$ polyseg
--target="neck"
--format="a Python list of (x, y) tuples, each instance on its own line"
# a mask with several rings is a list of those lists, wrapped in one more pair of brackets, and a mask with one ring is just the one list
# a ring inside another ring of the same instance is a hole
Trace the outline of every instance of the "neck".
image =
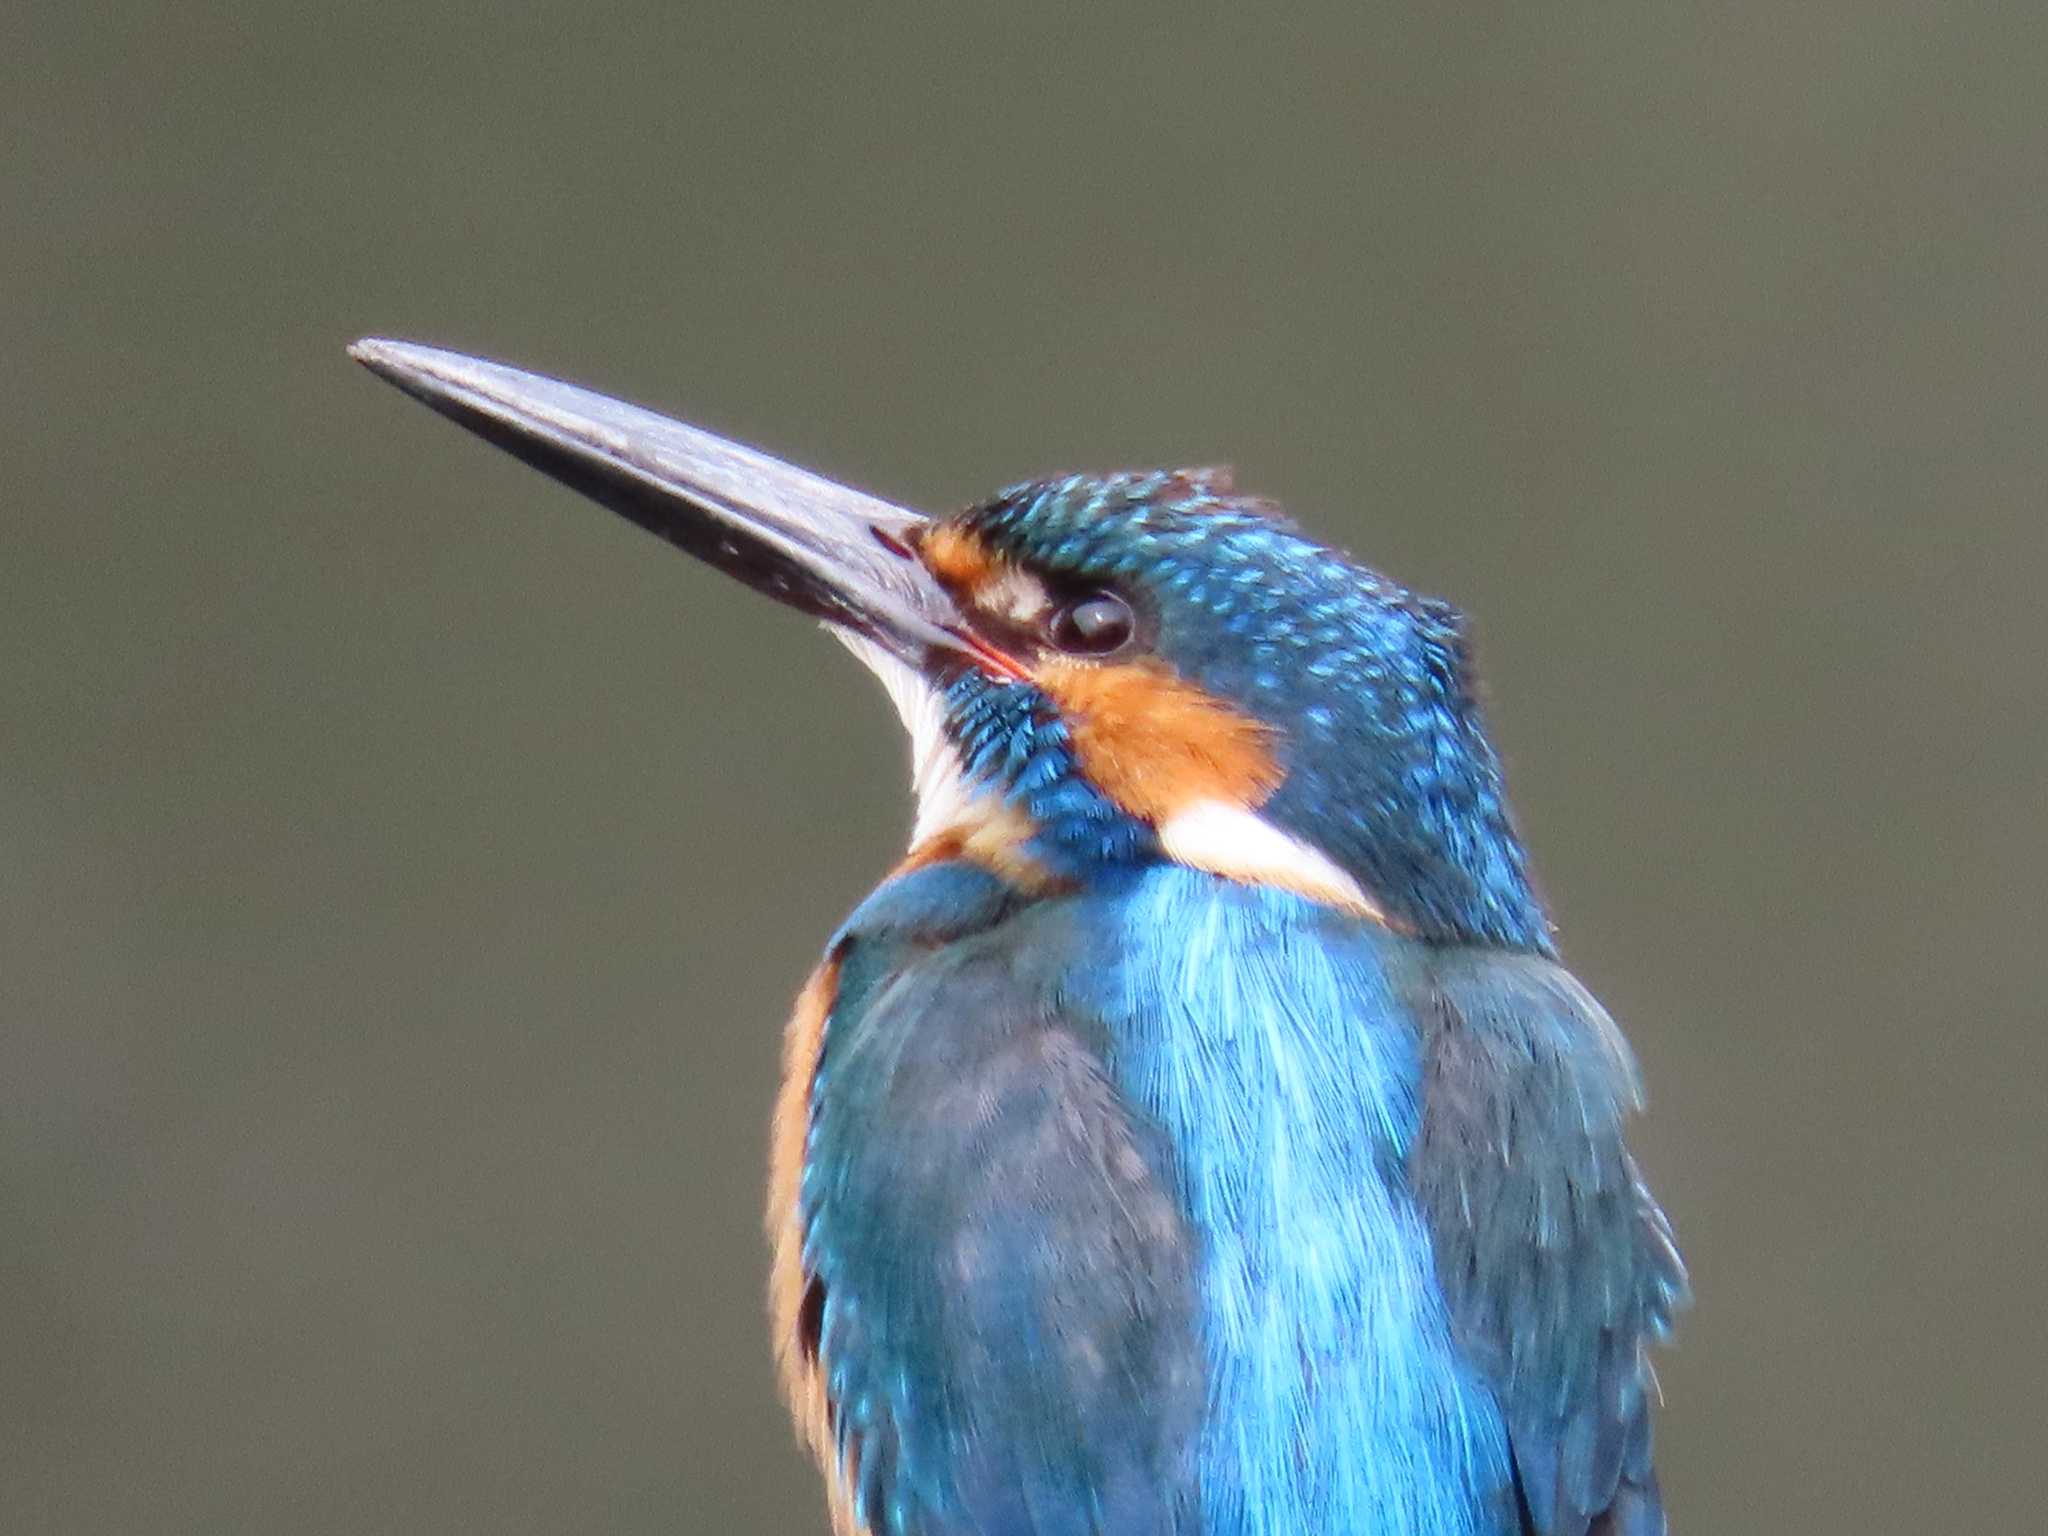
[(1153, 825), (1124, 809), (1083, 774), (1065, 724), (1032, 690), (993, 682), (975, 673), (921, 702), (913, 737), (931, 734), (915, 746), (920, 806), (913, 858), (921, 863), (959, 856), (997, 872), (1013, 886), (1039, 893), (1088, 888), (1142, 866), (1172, 863), (1220, 876), (1237, 884), (1282, 890), (1383, 926), (1393, 926), (1355, 879), (1310, 845), (1245, 806), (1218, 799), (1197, 800)]
[(1416, 713), (1398, 721), (1351, 722), (1385, 744), (1341, 755), (1336, 773), (1297, 767), (1270, 800), (1257, 808), (1204, 801), (1155, 826), (1123, 809), (1083, 774), (1068, 728), (1038, 690), (967, 670), (937, 686), (863, 640), (842, 636), (884, 684), (910, 733), (917, 803), (912, 862), (966, 857), (1026, 894), (1086, 889), (1150, 864), (1177, 863), (1248, 885), (1282, 889), (1428, 942), (1493, 944), (1549, 952), (1548, 924), (1527, 882), (1522, 853), (1510, 823), (1498, 765), (1464, 687), (1461, 657), (1448, 649)]

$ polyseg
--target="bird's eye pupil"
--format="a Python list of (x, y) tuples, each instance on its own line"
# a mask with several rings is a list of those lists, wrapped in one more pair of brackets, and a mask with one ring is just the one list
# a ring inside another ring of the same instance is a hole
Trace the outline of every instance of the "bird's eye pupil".
[(1100, 655), (1117, 650), (1129, 641), (1135, 628), (1134, 618), (1128, 603), (1114, 593), (1099, 592), (1064, 605), (1054, 613), (1048, 636), (1059, 649), (1075, 654)]

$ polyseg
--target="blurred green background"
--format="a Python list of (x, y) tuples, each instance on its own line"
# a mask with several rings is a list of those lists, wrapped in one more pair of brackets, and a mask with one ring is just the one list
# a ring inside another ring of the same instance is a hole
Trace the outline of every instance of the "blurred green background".
[(899, 848), (908, 821), (901, 744), (881, 698), (821, 636), (401, 400), (341, 354), (371, 330), (479, 350), (647, 401), (908, 501), (939, 508), (1041, 470), (1223, 460), (1357, 554), (1472, 611), (1520, 809), (1574, 964), (1630, 1028), (1655, 1099), (1635, 1139), (1693, 1260), (1700, 1299), (1664, 1369), (1663, 1463), (1678, 1533), (2034, 1530), (2043, 1511), (2044, 983), (2048, 329), (2048, 8), (1962, 2), (1239, 7), (59, 4), (14, 0), (0, 32), (0, 1529), (25, 1532), (822, 1532), (822, 1501), (772, 1396), (757, 1210), (780, 1017), (824, 935)]

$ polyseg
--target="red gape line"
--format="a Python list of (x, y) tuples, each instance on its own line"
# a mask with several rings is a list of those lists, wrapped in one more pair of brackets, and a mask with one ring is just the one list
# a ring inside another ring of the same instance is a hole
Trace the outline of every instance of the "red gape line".
[(962, 630), (955, 631), (988, 671), (1014, 682), (1032, 682), (1032, 674), (1017, 660), (971, 632)]

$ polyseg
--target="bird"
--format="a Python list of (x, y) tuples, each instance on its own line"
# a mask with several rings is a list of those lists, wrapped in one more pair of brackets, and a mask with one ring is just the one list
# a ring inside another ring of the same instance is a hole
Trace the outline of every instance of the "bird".
[(1482, 713), (1465, 619), (1316, 539), (1218, 468), (1083, 474), (1024, 482), (958, 512), (924, 516), (651, 411), (554, 379), (419, 343), (367, 338), (349, 349), (371, 371), (474, 433), (832, 632), (879, 678), (910, 734), (916, 814), (908, 851), (830, 937), (789, 1021), (769, 1143), (770, 1318), (781, 1383), (840, 1536), (1658, 1536), (1667, 1524), (1652, 1457), (1653, 1362), (1690, 1292), (1672, 1230), (1623, 1139), (1642, 1092), (1629, 1045), (1559, 956)]

